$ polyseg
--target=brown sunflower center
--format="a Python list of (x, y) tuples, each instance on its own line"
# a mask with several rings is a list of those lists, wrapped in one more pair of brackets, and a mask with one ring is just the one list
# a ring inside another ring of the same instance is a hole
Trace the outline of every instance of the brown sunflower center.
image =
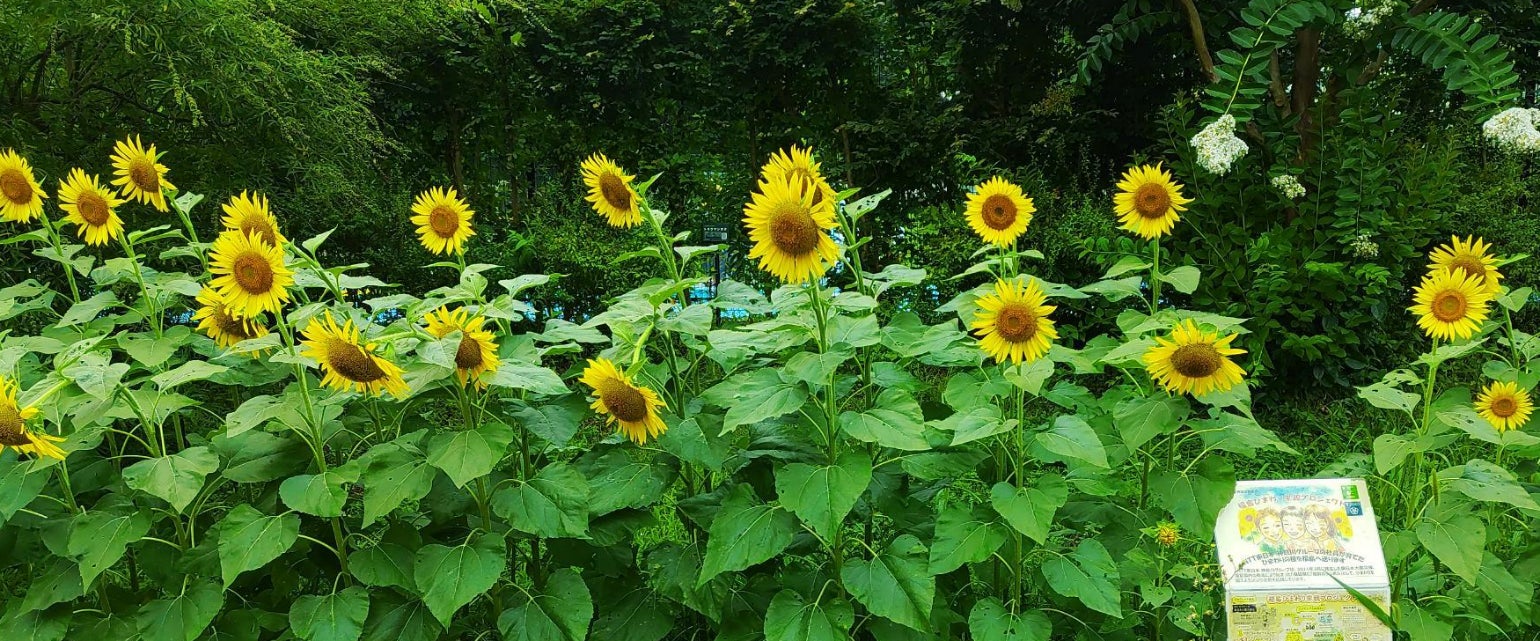
[(601, 400), (608, 411), (618, 419), (627, 422), (638, 422), (646, 418), (648, 411), (647, 403), (642, 393), (633, 386), (617, 380), (609, 380), (598, 391)]
[(232, 315), (221, 305), (212, 316), (215, 324), (222, 333), (232, 337), (239, 341), (246, 340), (254, 337), (250, 324), (245, 320)]
[(1486, 265), (1474, 256), (1460, 256), (1450, 263), (1448, 267), (1451, 271), (1456, 271), (1463, 272), (1464, 277), (1477, 276), (1480, 283), (1485, 283), (1486, 275)]
[(1009, 303), (1000, 309), (995, 320), (996, 333), (1008, 342), (1015, 343), (1025, 342), (1034, 338), (1038, 330), (1038, 319), (1036, 314), (1028, 307), (1019, 303)]
[(110, 217), (110, 210), (106, 201), (102, 196), (94, 191), (83, 191), (78, 196), (75, 203), (76, 210), (79, 214), (90, 226), (99, 227), (107, 224)]
[(1004, 195), (996, 194), (988, 197), (982, 205), (982, 219), (989, 228), (999, 231), (1007, 229), (1016, 223), (1018, 212), (1017, 206), (1011, 199)]
[(327, 356), (330, 368), (343, 378), (358, 383), (369, 383), (383, 379), (388, 375), (368, 353), (358, 346), (348, 342), (333, 339), (327, 351)]
[(1432, 302), (1431, 309), (1433, 316), (1441, 322), (1455, 322), (1465, 317), (1467, 309), (1467, 301), (1463, 293), (1451, 290), (1447, 290), (1438, 293)]
[(471, 370), (481, 366), (484, 361), (481, 348), (479, 342), (468, 336), (464, 336), (459, 344), (455, 356), (456, 367), (463, 370)]
[(460, 227), (460, 219), (458, 214), (450, 207), (446, 205), (438, 205), (430, 212), (428, 223), (433, 232), (441, 238), (453, 238)]
[(18, 410), (9, 403), (0, 402), (0, 446), (9, 446), (13, 447), (30, 445), (33, 444), (25, 429), (25, 423)]
[(260, 216), (252, 215), (241, 221), (239, 230), (246, 235), (255, 235), (268, 244), (275, 247), (278, 245), (277, 230), (271, 222)]
[(1134, 199), (1134, 206), (1136, 210), (1142, 217), (1152, 219), (1164, 217), (1171, 207), (1171, 198), (1165, 187), (1157, 183), (1145, 183), (1136, 191)]
[(801, 256), (812, 252), (818, 245), (820, 239), (819, 228), (807, 209), (797, 205), (785, 207), (772, 215), (769, 226), (772, 241), (776, 247), (785, 253), (795, 256)]
[(235, 259), (232, 271), (234, 278), (245, 292), (253, 294), (260, 294), (268, 292), (273, 287), (274, 274), (271, 266), (265, 257), (255, 252), (249, 251), (242, 254)]
[(600, 175), (599, 184), (602, 197), (611, 207), (623, 211), (629, 211), (632, 204), (632, 196), (631, 192), (619, 175), (613, 172), (608, 172)]
[(1493, 400), (1490, 405), (1490, 409), (1491, 413), (1501, 418), (1508, 418), (1514, 416), (1517, 412), (1517, 403), (1515, 399), (1511, 397), (1501, 397)]
[(33, 190), (31, 184), (19, 169), (11, 169), (0, 174), (0, 191), (6, 199), (14, 203), (23, 204), (31, 202), (33, 195)]
[(815, 206), (821, 203), (823, 199), (823, 191), (820, 187), (820, 180), (807, 169), (802, 167), (797, 167), (789, 172), (790, 177), (801, 185), (801, 189), (805, 192), (811, 189), (811, 204)]
[(1196, 343), (1181, 346), (1177, 348), (1171, 357), (1171, 365), (1175, 371), (1189, 378), (1204, 378), (1215, 374), (1220, 368), (1223, 362), (1223, 356), (1209, 343)]
[(160, 179), (152, 161), (142, 157), (133, 159), (129, 166), (129, 178), (134, 185), (141, 190), (158, 194), (160, 190)]

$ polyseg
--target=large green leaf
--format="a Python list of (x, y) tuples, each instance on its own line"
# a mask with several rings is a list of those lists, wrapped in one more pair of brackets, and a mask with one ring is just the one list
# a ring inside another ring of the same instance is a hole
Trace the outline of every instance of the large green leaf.
[(740, 390), (739, 394), (726, 408), (721, 433), (726, 434), (740, 426), (755, 423), (787, 414), (797, 410), (807, 402), (807, 391), (801, 383), (784, 383), (773, 369), (762, 369), (752, 373), (751, 378)]
[(361, 476), (362, 483), (365, 487), (363, 521), (365, 527), (399, 507), (403, 502), (419, 500), (431, 490), (434, 472), (417, 448), (391, 442), (376, 446), (367, 453), (365, 459), (367, 463)]
[(1108, 468), (1107, 452), (1094, 429), (1083, 419), (1075, 415), (1060, 415), (1055, 419), (1053, 427), (1034, 436), (1037, 445), (1049, 453), (1042, 457), (1051, 461), (1082, 461), (1101, 468)]
[(16, 459), (12, 451), (0, 452), (0, 520), (8, 520), (38, 496), (47, 485), (51, 475), (47, 470), (35, 471), (33, 462)]
[(226, 587), (232, 584), (239, 574), (265, 566), (292, 547), (298, 536), (300, 523), (298, 516), (292, 513), (275, 516), (266, 516), (251, 506), (242, 504), (229, 511), (215, 528), (218, 534), (218, 553), (223, 580)]
[(1117, 566), (1104, 546), (1095, 539), (1084, 539), (1070, 557), (1056, 556), (1050, 558), (1043, 563), (1041, 570), (1050, 587), (1057, 593), (1078, 599), (1093, 610), (1116, 617), (1122, 617), (1119, 590), (1119, 572)]
[(630, 448), (611, 449), (598, 456), (585, 457), (578, 465), (587, 478), (590, 491), (589, 513), (593, 516), (600, 516), (625, 508), (634, 508), (646, 506), (660, 499), (675, 477), (673, 468), (656, 459)]
[(214, 619), (223, 606), (223, 590), (215, 583), (203, 581), (192, 581), (176, 596), (154, 600), (142, 606), (135, 617), (139, 633), (143, 639), (159, 641), (195, 641)]
[(1226, 459), (1216, 456), (1207, 456), (1189, 471), (1161, 471), (1151, 475), (1150, 490), (1157, 503), (1171, 511), (1180, 526), (1190, 532), (1212, 532), (1219, 512), (1228, 504), (1233, 495), (1236, 482), (1234, 468)]
[(124, 469), (122, 475), (124, 482), (130, 487), (167, 501), (179, 513), (188, 506), (202, 488), (205, 477), (217, 469), (219, 464), (218, 456), (206, 446), (198, 446), (189, 448), (168, 456), (143, 460)]
[(869, 456), (863, 452), (851, 451), (841, 455), (837, 465), (815, 465), (804, 463), (794, 463), (778, 468), (775, 474), (775, 483), (780, 503), (796, 515), (826, 541), (832, 541), (838, 534), (844, 519), (871, 481), (872, 465)]
[(1041, 610), (1033, 610), (1017, 615), (1008, 611), (996, 597), (988, 597), (977, 602), (969, 616), (968, 622), (973, 641), (1049, 641), (1052, 631), (1052, 622)]
[(539, 471), (535, 476), (519, 486), (499, 490), (493, 497), (491, 508), (515, 529), (545, 538), (583, 536), (588, 528), (590, 490), (587, 479), (572, 466), (562, 462), (554, 462)]
[(590, 592), (580, 573), (575, 568), (565, 568), (552, 573), (543, 590), (537, 593), (519, 592), (510, 608), (501, 613), (497, 623), (505, 641), (583, 641), (587, 637), (589, 625), (594, 613), (594, 606)]
[(360, 582), (371, 587), (398, 587), (410, 593), (416, 591), (414, 576), (415, 556), (412, 550), (400, 544), (386, 541), (370, 548), (356, 550), (349, 554), (349, 569)]
[(1450, 570), (1470, 584), (1475, 584), (1482, 561), (1484, 548), (1480, 543), (1486, 541), (1486, 526), (1478, 517), (1470, 513), (1468, 506), (1458, 502), (1446, 501), (1427, 515), (1416, 528), (1418, 541), (1437, 558), (1448, 566)]
[(1118, 403), (1114, 411), (1114, 422), (1125, 443), (1130, 450), (1138, 449), (1155, 437), (1173, 432), (1181, 426), (1181, 422), (1190, 413), (1190, 406), (1185, 398), (1180, 396), (1158, 395), (1154, 396), (1129, 398)]
[(46, 609), (55, 604), (73, 601), (85, 594), (87, 585), (82, 580), (81, 569), (69, 560), (55, 557), (46, 564), (37, 578), (27, 585), (25, 595), (20, 601), (20, 610), (11, 609), (15, 612), (32, 612)]
[(953, 505), (944, 509), (937, 517), (934, 537), (929, 558), (929, 571), (935, 575), (951, 572), (966, 563), (976, 563), (988, 558), (1008, 539), (1008, 531), (988, 508), (977, 506), (971, 509), (965, 506)]
[(489, 474), (506, 452), (514, 437), (512, 428), (500, 422), (489, 422), (470, 430), (437, 433), (428, 443), (426, 460), (431, 465), (445, 472), (457, 487), (463, 487), (471, 481)]
[(855, 559), (847, 561), (841, 573), (845, 585), (851, 596), (873, 613), (916, 630), (928, 631), (930, 615), (936, 587), (935, 578), (928, 570), (928, 554), (924, 545), (914, 536), (905, 534), (896, 538), (888, 548), (873, 559)]
[(505, 568), (507, 551), (504, 541), (501, 537), (486, 534), (477, 536), (470, 542), (452, 547), (436, 544), (426, 545), (416, 553), (414, 569), (414, 581), (421, 591), (421, 598), (439, 622), (447, 628), (455, 612), (482, 594), (491, 589)]
[(393, 595), (388, 591), (379, 591), (374, 595), (362, 637), (364, 641), (439, 641), (443, 630), (424, 603), (416, 599), (402, 599)]
[(1517, 481), (1511, 472), (1490, 462), (1480, 459), (1472, 459), (1465, 464), (1448, 468), (1439, 472), (1440, 479), (1447, 487), (1478, 501), (1504, 503), (1528, 510), (1540, 510), (1540, 506)]
[(1040, 544), (1046, 542), (1055, 512), (1068, 501), (1068, 486), (1063, 477), (1052, 473), (1045, 473), (1037, 478), (1030, 486), (1019, 488), (1007, 482), (996, 483), (991, 492), (991, 504), (1012, 528)]
[(839, 417), (839, 426), (847, 435), (862, 442), (877, 443), (885, 447), (909, 451), (922, 451), (930, 449), (930, 443), (923, 437), (924, 424), (922, 411), (917, 401), (907, 392), (893, 387), (880, 392), (871, 409), (865, 412), (845, 411)]
[(364, 588), (355, 586), (327, 596), (306, 595), (296, 599), (290, 609), (289, 620), (292, 633), (306, 641), (357, 641), (361, 635), (370, 610), (370, 600), (368, 592)]
[(148, 534), (152, 524), (151, 514), (145, 511), (117, 512), (94, 510), (76, 516), (70, 523), (68, 543), (67, 547), (70, 555), (78, 561), (81, 579), (85, 587), (89, 588), (96, 577), (111, 567), (124, 556), (128, 544), (138, 541)]
[(1483, 559), (1476, 584), (1483, 594), (1506, 613), (1513, 623), (1520, 625), (1529, 620), (1535, 586), (1533, 581), (1529, 576), (1522, 580), (1509, 571), (1510, 562), (1506, 562), (1490, 552), (1484, 552)]
[(647, 587), (639, 587), (629, 591), (617, 601), (611, 596), (592, 625), (590, 641), (661, 641), (673, 629), (677, 614), (667, 601)]
[(783, 590), (773, 598), (766, 613), (764, 633), (766, 641), (846, 641), (850, 639), (849, 632), (854, 622), (854, 608), (846, 601), (826, 596), (823, 602), (808, 602), (794, 590)]
[(722, 572), (741, 570), (773, 558), (788, 546), (797, 530), (797, 519), (792, 513), (780, 507), (760, 503), (745, 484), (734, 487), (710, 526), (706, 552), (697, 586), (703, 585)]
[(294, 476), (284, 480), (280, 486), (280, 495), (285, 505), (298, 512), (328, 518), (341, 516), (348, 494), (344, 484), (357, 481), (358, 475), (357, 466), (349, 466), (329, 470), (322, 474), (306, 474)]

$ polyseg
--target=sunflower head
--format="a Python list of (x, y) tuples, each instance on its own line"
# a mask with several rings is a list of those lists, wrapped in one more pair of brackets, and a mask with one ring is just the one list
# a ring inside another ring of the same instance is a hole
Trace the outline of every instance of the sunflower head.
[(28, 222), (37, 217), (42, 211), (42, 200), (48, 196), (41, 188), (35, 177), (29, 162), (10, 148), (0, 153), (0, 218), (14, 222)]
[(197, 329), (203, 332), (212, 339), (222, 348), (229, 349), (243, 341), (262, 337), (270, 333), (257, 317), (235, 315), (217, 291), (208, 286), (204, 286), (196, 298), (200, 306), (193, 316), (193, 320), (198, 321)]
[(634, 176), (626, 174), (621, 168), (601, 153), (595, 153), (581, 163), (582, 178), (590, 193), (584, 198), (591, 203), (597, 213), (604, 217), (609, 225), (619, 228), (629, 228), (642, 224), (638, 195), (631, 185)]
[(351, 319), (339, 327), (329, 310), (323, 317), (311, 321), (304, 331), (305, 356), (318, 362), (323, 373), (322, 384), (333, 389), (377, 395), (386, 390), (398, 398), (406, 397), (410, 391), (403, 379), (400, 367), (375, 353), (376, 345), (361, 343), (359, 331)]
[(1145, 353), (1143, 360), (1150, 375), (1169, 392), (1196, 395), (1227, 391), (1242, 381), (1245, 371), (1229, 358), (1246, 352), (1230, 346), (1237, 335), (1232, 334), (1221, 337), (1217, 332), (1204, 331), (1191, 319), (1178, 323), (1169, 337), (1157, 337), (1157, 344)]
[(1046, 296), (1036, 280), (1032, 279), (1023, 287), (1019, 281), (997, 280), (993, 293), (982, 297), (977, 301), (978, 309), (971, 325), (976, 334), (980, 348), (998, 362), (1009, 361), (1014, 364), (1037, 361), (1049, 351), (1052, 340), (1059, 338), (1054, 323), (1048, 316), (1057, 308), (1046, 304)]
[(668, 429), (659, 412), (666, 405), (651, 388), (637, 385), (609, 359), (601, 358), (596, 360), (590, 359), (581, 378), (582, 382), (592, 388), (595, 398), (590, 407), (596, 411), (609, 417), (607, 423), (618, 423), (620, 431), (629, 439), (640, 446), (662, 435)]
[(66, 221), (77, 225), (77, 233), (88, 245), (99, 246), (116, 239), (123, 233), (124, 225), (114, 209), (123, 202), (113, 191), (101, 184), (96, 176), (89, 176), (82, 170), (77, 168), (72, 170), (66, 181), (61, 182), (59, 191), (60, 207), (66, 214)]
[(1178, 213), (1186, 210), (1186, 205), (1193, 201), (1181, 195), (1182, 185), (1174, 181), (1171, 173), (1157, 165), (1143, 165), (1125, 172), (1117, 186), (1120, 191), (1114, 195), (1115, 212), (1124, 228), (1149, 241), (1170, 233), (1180, 218)]
[(839, 257), (839, 249), (827, 232), (836, 226), (832, 200), (826, 200), (814, 205), (811, 193), (792, 181), (783, 179), (776, 181), (762, 181), (744, 211), (749, 238), (754, 244), (749, 253), (749, 258), (758, 258), (760, 267), (787, 283), (803, 283), (820, 277)]
[(995, 177), (980, 185), (968, 197), (966, 217), (970, 227), (987, 243), (1002, 247), (1010, 246), (1026, 229), (1036, 211), (1032, 199), (1025, 197), (1020, 187), (999, 177)]
[(456, 331), (461, 331), (462, 337), (455, 353), (456, 375), (462, 385), (469, 381), (474, 382), (478, 388), (484, 388), (483, 374), (495, 372), (500, 363), (492, 333), (484, 328), (485, 318), (481, 316), (471, 317), (466, 309), (462, 307), (451, 313), (446, 306), (427, 315), (427, 331), (435, 337), (442, 338)]
[(1480, 276), (1468, 275), (1461, 270), (1437, 269), (1427, 274), (1415, 290), (1414, 297), (1415, 304), (1408, 309), (1418, 316), (1418, 324), (1433, 339), (1449, 341), (1468, 338), (1478, 331), (1487, 317), (1491, 295), (1484, 287)]
[(1173, 547), (1181, 540), (1180, 529), (1177, 524), (1170, 522), (1159, 522), (1155, 528), (1155, 538), (1157, 543), (1164, 547)]
[(8, 447), (22, 453), (30, 453), (37, 456), (63, 460), (67, 454), (55, 445), (65, 439), (42, 432), (34, 432), (28, 429), (26, 422), (38, 414), (39, 410), (34, 407), (21, 407), (18, 401), (19, 385), (12, 379), (0, 377), (0, 453)]
[(1527, 422), (1534, 408), (1533, 402), (1527, 389), (1520, 388), (1516, 382), (1494, 382), (1486, 386), (1477, 397), (1474, 407), (1478, 414), (1490, 423), (1500, 432), (1522, 428)]
[(794, 145), (787, 149), (781, 150), (773, 154), (761, 171), (761, 179), (767, 181), (789, 181), (811, 195), (812, 205), (817, 206), (825, 202), (833, 202), (836, 195), (827, 181), (821, 174), (821, 164), (817, 162), (810, 148), (801, 148)]
[(421, 244), (433, 254), (458, 254), (464, 252), (464, 243), (476, 233), (472, 228), (471, 221), (474, 213), (458, 195), (455, 189), (434, 187), (419, 194), (411, 207), (413, 214), (409, 220), (418, 227)]
[(1491, 245), (1487, 244), (1483, 239), (1471, 236), (1463, 240), (1453, 235), (1449, 244), (1437, 246), (1430, 254), (1430, 270), (1447, 270), (1462, 273), (1466, 276), (1475, 276), (1484, 290), (1490, 295), (1495, 296), (1501, 291), (1499, 281), (1502, 277), (1497, 268), (1497, 258), (1490, 253)]
[(223, 216), (222, 223), (226, 230), (237, 231), (246, 235), (254, 235), (270, 246), (280, 248), (288, 241), (279, 230), (276, 218), (269, 208), (269, 202), (266, 196), (259, 194), (250, 194), (244, 191), (222, 205)]
[(214, 275), (211, 284), (225, 302), (230, 313), (240, 317), (252, 317), (264, 312), (277, 313), (290, 297), (288, 290), (294, 283), (293, 274), (285, 265), (282, 250), (266, 243), (260, 236), (247, 234), (237, 231), (224, 231), (213, 243), (210, 250), (210, 272)]
[(153, 144), (146, 148), (137, 134), (116, 143), (111, 158), (116, 178), (111, 183), (118, 186), (125, 198), (154, 206), (159, 212), (169, 211), (164, 191), (177, 189), (165, 177), (169, 170), (165, 165), (159, 163), (160, 155)]

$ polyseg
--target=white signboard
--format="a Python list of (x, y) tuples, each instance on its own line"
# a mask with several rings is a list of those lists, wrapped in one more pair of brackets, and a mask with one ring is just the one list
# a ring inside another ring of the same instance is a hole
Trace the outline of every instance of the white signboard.
[(1375, 600), (1384, 610), (1389, 610), (1389, 579), (1375, 519), (1363, 479), (1306, 479), (1238, 482), (1234, 498), (1219, 515), (1215, 531), (1220, 564), (1226, 587), (1229, 641), (1391, 641), (1391, 631), (1337, 583), (1337, 579)]

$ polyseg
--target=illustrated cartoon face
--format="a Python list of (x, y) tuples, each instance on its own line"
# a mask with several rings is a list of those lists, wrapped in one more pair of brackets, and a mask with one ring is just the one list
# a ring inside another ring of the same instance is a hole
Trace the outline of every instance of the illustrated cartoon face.
[(1265, 540), (1276, 541), (1280, 539), (1282, 535), (1282, 527), (1278, 516), (1269, 514), (1262, 516), (1259, 522), (1259, 528)]
[(1326, 522), (1320, 518), (1314, 518), (1312, 514), (1312, 518), (1307, 519), (1305, 524), (1306, 530), (1312, 538), (1321, 538), (1326, 534), (1327, 530)]
[(1305, 530), (1305, 525), (1302, 515), (1296, 514), (1285, 514), (1281, 517), (1282, 529), (1284, 534), (1291, 539), (1303, 537)]

